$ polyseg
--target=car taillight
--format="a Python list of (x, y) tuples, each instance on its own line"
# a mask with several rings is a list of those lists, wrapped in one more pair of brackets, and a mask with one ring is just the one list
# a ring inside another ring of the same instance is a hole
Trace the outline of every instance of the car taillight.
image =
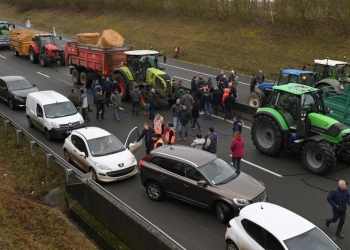
[(149, 154), (145, 156), (140, 160), (139, 165), (139, 170), (143, 169), (142, 168), (142, 164), (145, 159), (146, 161), (146, 157), (147, 158), (151, 155)]
[(230, 222), (229, 224), (228, 222), (227, 228), (231, 228)]

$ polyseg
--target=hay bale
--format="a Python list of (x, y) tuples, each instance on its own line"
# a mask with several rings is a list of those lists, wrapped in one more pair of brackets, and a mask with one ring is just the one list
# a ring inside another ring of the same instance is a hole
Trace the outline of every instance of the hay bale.
[(81, 33), (76, 35), (78, 42), (79, 43), (83, 44), (87, 44), (91, 45), (92, 44), (96, 45), (98, 42), (100, 38), (100, 34), (98, 33)]
[(106, 30), (104, 30), (97, 44), (98, 47), (105, 48), (115, 47), (119, 47), (124, 45), (124, 38), (118, 33), (110, 29)]

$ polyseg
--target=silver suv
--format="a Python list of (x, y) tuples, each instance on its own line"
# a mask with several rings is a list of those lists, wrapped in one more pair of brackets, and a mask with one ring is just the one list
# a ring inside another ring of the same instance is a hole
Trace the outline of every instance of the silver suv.
[(201, 150), (190, 147), (173, 145), (168, 145), (156, 149), (142, 159), (139, 164), (140, 175), (142, 185), (146, 187), (146, 193), (151, 200), (158, 201), (162, 199), (164, 195), (176, 198), (195, 205), (209, 209), (215, 210), (218, 218), (223, 223), (227, 223), (230, 219), (238, 214), (240, 209), (252, 203), (267, 200), (267, 192), (263, 183), (242, 172), (238, 171), (229, 164), (215, 155)]

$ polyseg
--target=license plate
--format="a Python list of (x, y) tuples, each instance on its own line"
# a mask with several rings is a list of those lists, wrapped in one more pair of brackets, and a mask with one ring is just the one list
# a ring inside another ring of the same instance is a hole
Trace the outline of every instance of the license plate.
[(68, 134), (72, 133), (72, 131), (70, 130), (65, 132)]

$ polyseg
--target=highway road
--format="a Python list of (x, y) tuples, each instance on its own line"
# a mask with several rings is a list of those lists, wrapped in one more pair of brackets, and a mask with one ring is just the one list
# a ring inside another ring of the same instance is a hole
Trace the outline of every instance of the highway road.
[[(250, 138), (250, 122), (246, 120), (242, 135), (245, 140), (245, 156), (241, 168), (246, 173), (264, 182), (267, 187), (269, 196), (269, 202), (275, 203), (293, 211), (309, 220), (323, 230), (343, 249), (350, 245), (350, 231), (349, 219), (347, 218), (344, 228), (345, 239), (335, 238), (335, 224), (326, 229), (325, 218), (331, 216), (331, 209), (326, 200), (327, 192), (337, 185), (337, 181), (342, 178), (349, 181), (350, 175), (350, 170), (348, 166), (340, 164), (329, 174), (323, 177), (311, 174), (304, 169), (302, 161), (298, 155), (285, 153), (277, 157), (271, 158), (260, 154), (254, 147)], [(227, 226), (218, 222), (214, 213), (196, 207), (167, 197), (161, 202), (153, 202), (147, 196), (144, 187), (140, 185), (139, 176), (116, 183), (104, 184), (104, 187), (153, 223), (186, 248), (191, 250), (208, 249), (225, 249), (224, 234)], [(12, 51), (0, 50), (0, 76), (9, 75), (20, 75), (25, 77), (41, 90), (54, 90), (68, 96), (71, 88), (80, 86), (73, 86), (68, 67), (63, 67), (58, 64), (51, 64), (48, 68), (43, 68), (38, 64), (31, 64), (27, 57), (15, 57)], [(106, 129), (118, 137), (121, 141), (125, 141), (128, 132), (135, 126), (142, 129), (144, 123), (150, 121), (142, 115), (138, 119), (130, 114), (131, 103), (123, 103), (124, 111), (120, 112), (121, 122), (119, 123), (112, 119), (112, 108), (106, 108), (106, 120), (102, 121), (91, 120), (86, 126), (96, 126)], [(199, 120), (203, 128), (202, 134), (206, 134), (208, 127), (213, 126), (219, 138), (218, 156), (230, 162), (230, 146), (232, 138), (232, 123), (224, 121), (219, 116), (212, 120), (206, 120), (201, 117)], [(171, 76), (189, 80), (194, 76), (203, 73), (205, 77), (211, 76), (213, 80), (219, 71), (167, 59), (167, 71)], [(0, 103), (0, 110), (56, 152), (63, 156), (62, 149), (63, 141), (47, 142), (43, 133), (36, 129), (30, 129), (27, 124), (24, 110), (11, 110), (4, 103)], [(164, 105), (158, 112), (165, 117), (165, 121), (171, 121), (170, 107)], [(180, 144), (189, 146), (198, 130), (189, 130), (189, 140)], [(242, 84), (238, 87), (242, 97), (245, 90), (249, 92), (249, 86)], [(67, 40), (74, 40), (74, 38), (63, 36), (64, 40), (56, 42), (62, 47)], [(139, 161), (145, 154), (144, 148), (137, 157)], [(240, 81), (249, 83), (248, 78), (240, 77)], [(89, 113), (90, 118), (94, 118), (94, 113)], [(91, 91), (89, 96), (91, 104)]]

